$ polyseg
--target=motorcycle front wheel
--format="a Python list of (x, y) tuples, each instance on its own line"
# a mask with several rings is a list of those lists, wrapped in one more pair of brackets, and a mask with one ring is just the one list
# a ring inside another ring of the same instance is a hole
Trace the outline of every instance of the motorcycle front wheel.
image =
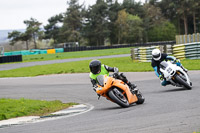
[(112, 90), (108, 92), (108, 95), (113, 101), (114, 102), (120, 106), (125, 108), (128, 107), (129, 107), (129, 103), (127, 99), (121, 91), (120, 91), (116, 88), (112, 89)]
[(178, 83), (182, 85), (189, 90), (193, 89), (192, 88), (187, 82), (178, 75), (177, 76), (176, 74), (175, 79)]
[(143, 104), (145, 100), (145, 99), (141, 92), (139, 90), (138, 93), (136, 95), (138, 99), (139, 100), (135, 103), (138, 104)]

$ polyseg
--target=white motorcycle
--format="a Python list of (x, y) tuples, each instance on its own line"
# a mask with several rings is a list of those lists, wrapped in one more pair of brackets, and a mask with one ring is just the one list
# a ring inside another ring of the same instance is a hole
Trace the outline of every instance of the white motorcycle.
[(175, 64), (171, 63), (173, 62), (167, 61), (162, 61), (160, 64), (160, 70), (167, 82), (168, 80), (172, 85), (180, 87), (185, 87), (187, 89), (191, 90), (192, 88), (192, 82), (191, 82), (189, 77), (187, 73), (180, 67)]

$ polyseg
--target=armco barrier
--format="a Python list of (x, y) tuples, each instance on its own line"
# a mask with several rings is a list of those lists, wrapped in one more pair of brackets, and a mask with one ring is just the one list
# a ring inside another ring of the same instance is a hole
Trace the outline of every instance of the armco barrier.
[[(151, 52), (152, 54), (152, 50), (156, 48), (161, 49), (160, 46), (153, 46), (149, 47), (144, 47), (134, 48), (134, 50), (130, 50), (135, 53), (131, 53), (133, 61), (135, 59), (140, 61), (143, 62), (150, 62), (152, 57)], [(136, 58), (133, 58), (133, 54), (134, 56)]]
[(141, 43), (131, 44), (121, 45), (105, 46), (84, 46), (74, 47), (70, 47), (64, 48), (64, 52), (69, 52), (78, 51), (93, 50), (109, 49), (120, 48), (136, 47), (149, 46), (153, 46), (151, 45), (155, 46), (166, 45), (171, 44), (175, 44), (175, 41), (167, 41), (165, 42), (155, 42)]
[(180, 44), (172, 45), (159, 46), (144, 47), (132, 48), (131, 51), (131, 58), (134, 60), (138, 60), (143, 62), (147, 62), (151, 61), (152, 56), (151, 55), (151, 51), (155, 48), (160, 48), (162, 52), (169, 54), (167, 55), (172, 55), (179, 59), (200, 59), (200, 42), (195, 42), (193, 43)]
[(60, 53), (64, 52), (64, 49), (62, 48), (57, 48), (55, 49), (56, 53)]
[(193, 42), (195, 43), (180, 44), (174, 45), (173, 48), (173, 55), (177, 58), (182, 59), (186, 59), (184, 58), (189, 59), (200, 59), (200, 42)]
[(181, 59), (185, 59), (185, 44), (181, 44), (177, 45), (174, 45), (173, 48), (173, 54), (176, 58)]
[(22, 55), (13, 55), (11, 56), (1, 56), (0, 59), (0, 63), (4, 63), (15, 62), (21, 62), (22, 60)]
[(32, 55), (43, 54), (47, 54), (47, 50), (49, 53), (59, 53), (64, 52), (64, 49), (62, 48), (57, 48), (55, 49), (44, 50), (36, 49), (27, 50), (19, 51), (5, 52), (4, 51), (4, 56), (19, 55)]
[(47, 54), (55, 54), (56, 50), (55, 52), (55, 49), (48, 49), (47, 52)]
[(191, 34), (185, 35), (177, 35), (176, 38), (176, 44), (183, 44), (196, 42), (200, 42), (200, 34), (198, 33), (194, 34), (190, 35)]
[(167, 55), (172, 55), (172, 45), (166, 45), (162, 46), (158, 46), (144, 47), (132, 48), (131, 51), (131, 56), (132, 60), (138, 60), (142, 62), (150, 62), (152, 58), (152, 50), (155, 49), (160, 49), (162, 53), (163, 52), (169, 54)]
[(30, 51), (30, 55), (45, 54), (47, 54), (47, 50), (34, 49), (31, 49)]
[[(176, 42), (174, 41), (168, 41), (164, 42), (157, 42), (141, 43), (132, 44), (120, 45), (104, 46), (83, 46), (75, 47), (59, 48), (55, 48), (54, 50), (50, 50), (49, 53), (54, 53), (53, 51), (55, 50), (55, 53), (68, 52), (77, 51), (95, 50), (107, 49), (122, 48), (133, 47), (150, 46), (154, 45), (157, 46), (170, 44), (174, 44)], [(16, 51), (8, 52), (4, 52), (4, 56), (19, 55), (30, 55), (43, 54), (47, 54), (49, 49), (45, 50), (36, 49), (32, 49), (30, 50)]]

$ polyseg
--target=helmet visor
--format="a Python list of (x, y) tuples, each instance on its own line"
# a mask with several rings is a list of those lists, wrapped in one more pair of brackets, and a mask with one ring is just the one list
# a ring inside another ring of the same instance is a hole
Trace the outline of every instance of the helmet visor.
[(158, 54), (154, 55), (153, 54), (153, 58), (156, 60), (159, 60), (161, 56), (161, 53)]
[(90, 68), (92, 73), (94, 74), (98, 74), (100, 72), (101, 66), (99, 64), (98, 66), (94, 66)]

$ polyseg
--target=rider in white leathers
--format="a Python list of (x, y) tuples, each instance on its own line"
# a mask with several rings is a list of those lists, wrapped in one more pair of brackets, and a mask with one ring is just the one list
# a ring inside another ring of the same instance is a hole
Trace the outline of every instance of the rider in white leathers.
[(164, 53), (160, 53), (162, 52), (158, 49), (154, 49), (152, 52), (152, 56), (151, 65), (153, 68), (157, 77), (159, 77), (160, 81), (161, 79), (161, 85), (163, 86), (165, 86), (171, 83), (167, 81), (166, 81), (163, 76), (161, 72), (160, 71), (160, 66), (159, 68), (160, 63), (164, 60), (166, 61), (170, 60), (176, 63), (176, 65), (181, 67), (186, 73), (187, 71), (188, 70), (184, 68), (180, 62), (180, 60), (175, 58), (174, 56), (168, 56), (168, 55)]

